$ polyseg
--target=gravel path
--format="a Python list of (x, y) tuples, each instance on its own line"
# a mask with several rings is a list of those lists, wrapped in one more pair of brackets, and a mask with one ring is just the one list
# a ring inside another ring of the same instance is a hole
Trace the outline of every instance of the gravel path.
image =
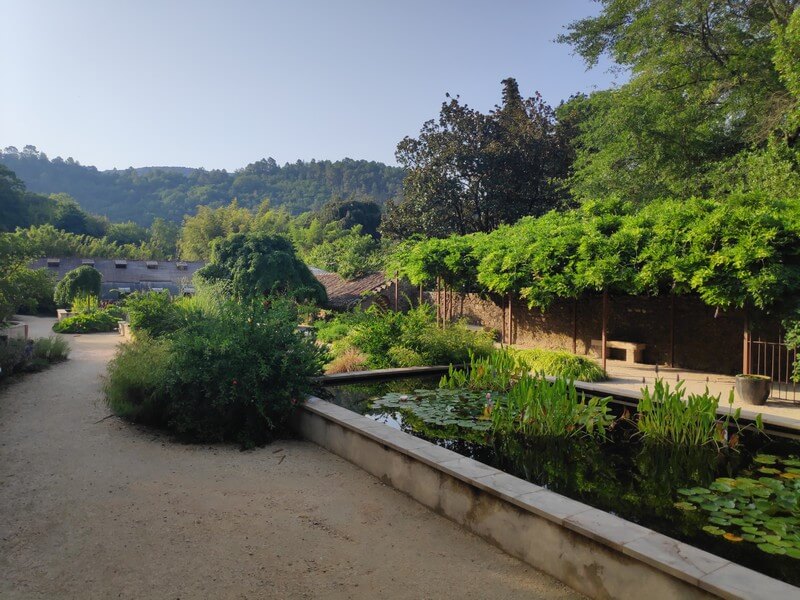
[[(74, 351), (71, 360), (41, 373), (27, 376), (0, 390), (0, 596), (4, 598), (428, 598), (575, 598), (577, 594), (549, 577), (517, 561), (332, 454), (304, 441), (285, 441), (248, 453), (229, 446), (192, 446), (175, 443), (167, 436), (111, 418), (100, 397), (100, 377), (120, 338), (113, 333), (69, 337)], [(34, 334), (45, 334), (53, 320), (27, 318)]]

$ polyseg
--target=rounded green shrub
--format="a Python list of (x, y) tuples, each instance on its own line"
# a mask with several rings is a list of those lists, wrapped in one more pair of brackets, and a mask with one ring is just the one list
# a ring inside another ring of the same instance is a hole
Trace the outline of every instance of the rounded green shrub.
[(114, 331), (117, 327), (119, 318), (114, 311), (104, 310), (96, 310), (94, 311), (77, 314), (63, 319), (57, 322), (53, 326), (53, 331), (60, 333), (93, 333)]
[(84, 296), (91, 295), (99, 298), (101, 291), (101, 284), (102, 276), (98, 270), (88, 265), (83, 265), (68, 272), (60, 282), (56, 285), (54, 295), (54, 300), (57, 306), (61, 308), (69, 307), (76, 296)]

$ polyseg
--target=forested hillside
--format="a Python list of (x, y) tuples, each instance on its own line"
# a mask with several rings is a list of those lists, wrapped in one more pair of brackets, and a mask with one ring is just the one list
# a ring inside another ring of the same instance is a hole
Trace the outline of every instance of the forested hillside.
[(66, 193), (74, 197), (85, 211), (107, 217), (111, 221), (133, 221), (146, 227), (157, 217), (179, 222), (187, 214), (194, 213), (198, 205), (222, 206), (237, 198), (240, 206), (255, 207), (268, 197), (274, 207), (283, 206), (294, 214), (319, 208), (331, 199), (352, 197), (381, 203), (400, 194), (404, 170), (377, 162), (358, 160), (296, 162), (280, 166), (271, 158), (259, 160), (231, 174), (223, 170), (185, 169), (177, 167), (101, 171), (94, 167), (82, 165), (73, 159), (49, 158), (31, 145), (20, 150), (11, 146), (0, 152), (0, 162), (13, 170), (31, 192), (47, 194)]

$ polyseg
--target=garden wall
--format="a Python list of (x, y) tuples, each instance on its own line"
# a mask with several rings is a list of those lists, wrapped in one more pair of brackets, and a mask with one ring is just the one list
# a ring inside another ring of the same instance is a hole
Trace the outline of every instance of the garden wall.
[[(577, 301), (558, 301), (545, 311), (530, 309), (520, 298), (511, 301), (512, 326), (508, 332), (508, 304), (504, 307), (497, 302), (475, 294), (455, 294), (452, 302), (454, 319), (466, 318), (470, 323), (505, 332), (505, 341), (525, 346), (574, 351), (580, 354), (596, 354), (591, 347), (591, 341), (600, 339), (602, 323), (602, 295), (583, 297)], [(698, 297), (676, 296), (674, 300), (674, 362), (676, 367), (726, 374), (741, 373), (742, 365), (744, 314), (740, 311), (717, 311), (703, 303)], [(608, 339), (645, 343), (644, 361), (649, 364), (668, 365), (671, 357), (670, 308), (671, 298), (667, 296), (609, 296)], [(754, 334), (771, 339), (777, 338), (778, 324), (769, 322), (755, 329)], [(435, 302), (436, 292), (427, 294), (429, 301)], [(612, 350), (608, 358), (624, 358)]]

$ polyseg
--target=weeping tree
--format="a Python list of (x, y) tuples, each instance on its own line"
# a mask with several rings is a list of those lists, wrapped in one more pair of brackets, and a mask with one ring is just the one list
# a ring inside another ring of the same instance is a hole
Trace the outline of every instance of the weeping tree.
[(54, 300), (57, 306), (62, 308), (70, 306), (76, 297), (87, 296), (100, 297), (102, 276), (98, 270), (89, 265), (83, 265), (68, 272), (60, 282), (56, 285), (54, 295)]
[(198, 271), (197, 276), (209, 282), (226, 280), (231, 282), (231, 291), (236, 298), (244, 299), (273, 294), (288, 296), (299, 301), (312, 301), (322, 304), (327, 300), (325, 289), (308, 268), (297, 256), (293, 244), (286, 237), (257, 233), (239, 233), (213, 242), (211, 248), (211, 259), (208, 265)]

